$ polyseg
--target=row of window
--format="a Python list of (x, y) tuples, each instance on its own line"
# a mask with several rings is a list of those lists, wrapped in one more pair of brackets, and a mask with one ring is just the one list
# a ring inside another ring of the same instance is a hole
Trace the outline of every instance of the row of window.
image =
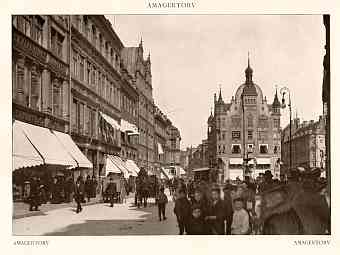
[[(12, 64), (12, 70), (13, 74), (12, 78), (13, 100), (17, 101), (18, 97), (18, 88), (22, 88), (23, 98), (23, 102), (19, 102), (24, 106), (40, 111), (42, 110), (42, 102), (43, 104), (42, 95), (42, 88), (43, 90), (42, 81), (42, 71), (36, 66), (25, 63), (23, 67), (19, 67), (15, 60)], [(52, 114), (61, 118), (63, 114), (63, 90), (68, 88), (64, 88), (61, 80), (55, 78), (52, 73), (51, 77), (52, 95), (52, 103), (51, 101), (52, 109)], [(20, 68), (23, 68), (23, 70), (19, 71)]]
[(111, 65), (118, 71), (119, 71), (120, 67), (120, 56), (115, 51), (112, 47), (110, 41), (105, 39), (103, 35), (99, 30), (93, 23), (91, 26), (89, 16), (85, 15), (81, 16), (82, 15), (77, 15), (76, 18), (76, 24), (78, 31), (82, 33), (92, 44)]
[[(231, 148), (231, 153), (234, 154), (241, 154), (241, 145), (239, 144), (233, 144)], [(267, 154), (268, 152), (268, 144), (260, 144), (259, 147), (259, 153), (262, 154)], [(219, 145), (218, 148), (218, 152), (219, 154), (223, 154), (226, 153), (226, 145)], [(249, 152), (253, 152), (254, 150), (254, 145), (252, 144), (248, 144), (247, 147), (247, 151)], [(275, 145), (273, 150), (274, 154), (280, 153), (279, 152), (279, 146)]]
[[(269, 122), (268, 118), (260, 118), (258, 121), (258, 127), (261, 128), (268, 128), (269, 126)], [(233, 127), (240, 127), (241, 125), (241, 118), (239, 117), (232, 117), (231, 119), (231, 123)], [(226, 127), (226, 122), (225, 118), (217, 118), (217, 127), (221, 128), (222, 127)], [(245, 124), (249, 127), (253, 127), (254, 125), (254, 121), (252, 116), (248, 116), (247, 119), (247, 124)], [(276, 128), (280, 128), (280, 120), (278, 119), (274, 119), (273, 122), (273, 127)]]
[(81, 135), (86, 135), (91, 137), (95, 136), (96, 118), (96, 110), (88, 106), (87, 106), (82, 102), (75, 99), (73, 99), (72, 107), (71, 112), (71, 123), (72, 131)]
[[(44, 38), (43, 29), (44, 31), (44, 25), (48, 23), (39, 15), (19, 15), (21, 16), (13, 15), (12, 20), (13, 26), (17, 28), (17, 29), (40, 45), (48, 45), (45, 43), (49, 38)], [(51, 27), (49, 36), (50, 36), (50, 48), (53, 53), (62, 59), (64, 57), (63, 50), (64, 48), (65, 36), (56, 30), (55, 28)]]
[(134, 117), (138, 116), (137, 115), (136, 103), (125, 95), (123, 94), (122, 93), (121, 102), (121, 109), (126, 111)]
[(119, 89), (114, 84), (107, 76), (105, 73), (100, 71), (98, 67), (93, 64), (87, 59), (79, 53), (73, 49), (72, 56), (72, 72), (75, 78), (79, 79), (79, 80), (88, 84), (94, 87), (94, 89), (99, 95), (105, 99), (111, 104), (119, 108), (119, 103), (120, 93)]

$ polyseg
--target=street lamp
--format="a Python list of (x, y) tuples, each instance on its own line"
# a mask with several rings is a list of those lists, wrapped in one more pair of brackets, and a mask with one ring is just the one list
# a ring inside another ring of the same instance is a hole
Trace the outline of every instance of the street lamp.
[(289, 116), (289, 168), (291, 172), (292, 166), (292, 141), (291, 143), (292, 137), (292, 124), (291, 126), (292, 119), (291, 102), (290, 90), (286, 87), (284, 87), (280, 89), (280, 93), (282, 96), (282, 102), (281, 107), (283, 110), (286, 106), (285, 100), (285, 96), (288, 92), (288, 98)]

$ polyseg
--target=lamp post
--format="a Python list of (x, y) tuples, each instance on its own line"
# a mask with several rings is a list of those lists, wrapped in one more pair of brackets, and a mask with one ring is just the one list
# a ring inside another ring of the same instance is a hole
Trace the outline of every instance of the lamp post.
[(289, 116), (289, 168), (291, 172), (292, 166), (292, 129), (292, 124), (291, 126), (292, 119), (291, 102), (290, 90), (286, 87), (284, 87), (280, 89), (280, 93), (282, 96), (282, 104), (281, 106), (283, 110), (286, 106), (285, 100), (285, 96), (288, 92), (288, 98)]

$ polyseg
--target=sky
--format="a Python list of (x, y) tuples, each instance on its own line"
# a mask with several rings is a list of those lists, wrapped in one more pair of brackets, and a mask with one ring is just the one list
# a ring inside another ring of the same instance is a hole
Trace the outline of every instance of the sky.
[[(200, 144), (202, 140), (207, 138), (207, 122), (214, 99), (214, 93), (218, 93), (220, 85), (224, 102), (229, 103), (236, 90), (245, 80), (244, 72), (247, 66), (248, 50), (250, 55), (250, 64), (253, 70), (253, 81), (260, 86), (269, 103), (273, 102), (276, 85), (279, 89), (285, 86), (290, 89), (291, 94), (293, 117), (297, 116), (303, 120), (316, 120), (322, 113), (322, 94), (323, 62), (325, 39), (325, 32), (321, 15), (168, 15), (107, 15), (120, 39), (126, 47), (137, 46), (142, 37), (145, 57), (150, 51), (151, 59), (153, 94), (155, 102), (160, 108), (180, 130), (182, 139), (181, 144), (182, 149)], [(282, 111), (281, 126), (283, 127), (289, 123), (289, 113), (287, 109)]]

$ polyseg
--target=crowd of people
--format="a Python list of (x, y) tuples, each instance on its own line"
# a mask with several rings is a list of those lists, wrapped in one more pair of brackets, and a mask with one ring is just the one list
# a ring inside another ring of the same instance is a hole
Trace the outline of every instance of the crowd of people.
[(33, 176), (28, 180), (29, 186), (28, 196), (24, 200), (29, 203), (29, 211), (37, 211), (41, 205), (49, 202), (54, 204), (65, 203), (69, 203), (73, 201), (73, 197), (76, 201), (81, 195), (81, 202), (86, 202), (85, 197), (89, 203), (92, 198), (96, 198), (98, 183), (95, 176), (92, 176), (92, 178), (88, 175), (84, 181), (83, 176), (79, 176), (76, 182), (74, 182), (72, 176), (64, 177), (66, 176), (56, 176), (50, 180), (43, 180), (37, 176)]
[(175, 205), (174, 212), (176, 216), (180, 235), (184, 234), (195, 235), (208, 235), (212, 234), (223, 235), (274, 234), (327, 234), (330, 230), (330, 220), (329, 199), (325, 191), (326, 183), (324, 179), (320, 177), (320, 169), (305, 171), (292, 170), (288, 181), (280, 181), (274, 178), (269, 170), (255, 180), (248, 177), (243, 181), (228, 182), (223, 186), (202, 181), (185, 181), (180, 179), (171, 182), (169, 188), (174, 197)]

